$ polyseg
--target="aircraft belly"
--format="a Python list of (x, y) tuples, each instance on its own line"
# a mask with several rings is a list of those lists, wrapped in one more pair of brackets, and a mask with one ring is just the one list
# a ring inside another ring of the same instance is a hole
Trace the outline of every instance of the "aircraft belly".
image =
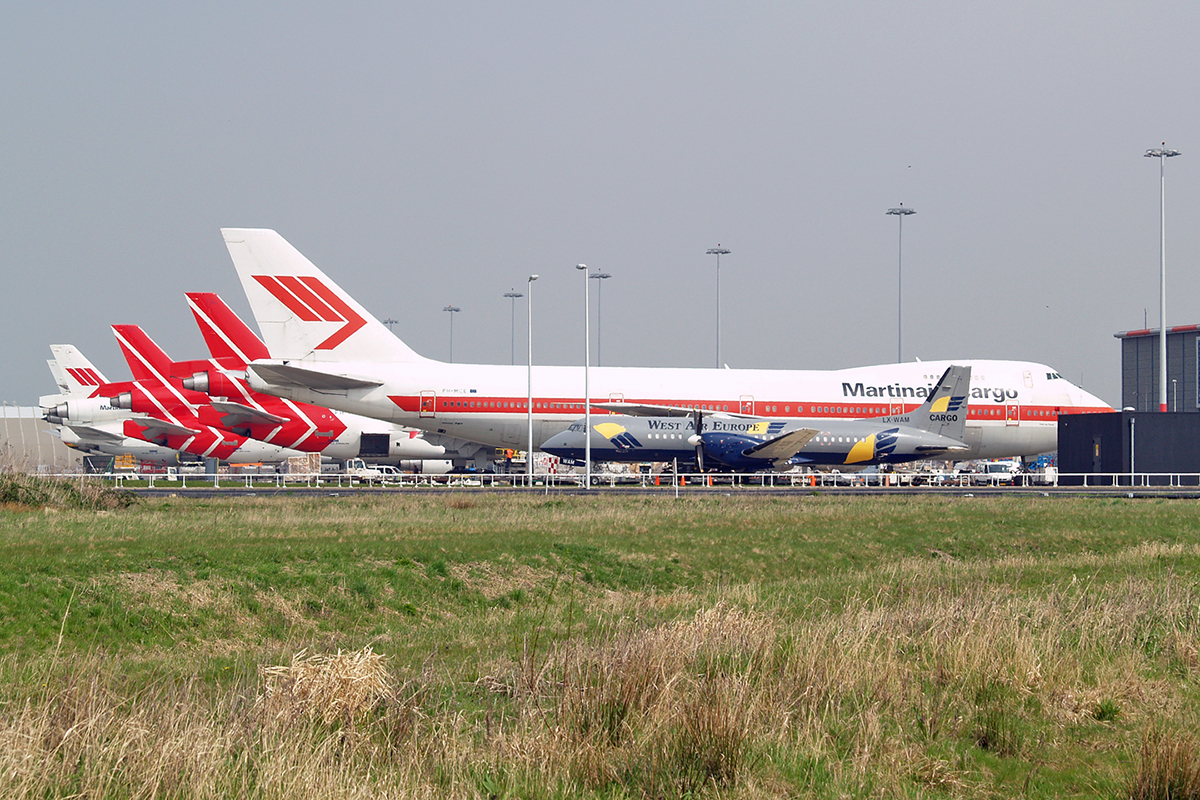
[(1057, 423), (1029, 423), (1018, 426), (1010, 426), (999, 424), (978, 427), (979, 437), (977, 444), (971, 441), (971, 433), (972, 429), (968, 429), (968, 445), (972, 445), (972, 451), (959, 459), (976, 458), (986, 458), (1010, 456), (1031, 456), (1055, 450), (1057, 446)]
[(510, 447), (522, 445), (527, 435), (527, 423), (507, 422), (503, 426), (501, 435), (503, 444)]
[[(451, 436), (491, 447), (506, 447), (503, 432), (503, 423), (498, 424), (480, 419), (458, 419), (444, 415), (436, 420), (439, 424), (434, 428), (427, 426), (422, 426)], [(435, 420), (422, 420), (422, 422), (435, 422)]]

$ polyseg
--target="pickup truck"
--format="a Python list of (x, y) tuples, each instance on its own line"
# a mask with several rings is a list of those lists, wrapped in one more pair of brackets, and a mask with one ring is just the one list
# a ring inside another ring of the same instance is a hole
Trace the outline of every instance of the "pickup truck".
[(389, 465), (369, 465), (361, 458), (347, 459), (343, 473), (353, 480), (365, 481), (369, 483), (398, 482), (401, 474), (397, 468)]
[(981, 465), (980, 471), (973, 476), (975, 485), (1020, 485), (1023, 481), (1021, 464), (1018, 460), (1008, 461), (987, 462)]

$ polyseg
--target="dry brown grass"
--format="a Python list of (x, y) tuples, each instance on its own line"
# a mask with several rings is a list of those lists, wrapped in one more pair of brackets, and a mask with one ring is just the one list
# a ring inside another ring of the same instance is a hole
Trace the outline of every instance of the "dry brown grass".
[(1128, 796), (1130, 800), (1197, 800), (1200, 796), (1200, 741), (1193, 732), (1172, 730), (1159, 726), (1153, 726), (1144, 733), (1136, 769), (1129, 783)]
[(84, 477), (74, 478), (49, 478), (28, 474), (9, 465), (0, 464), (0, 502), (7, 510), (55, 508), (76, 509), (90, 511), (109, 511), (134, 505), (139, 501), (132, 493), (111, 488), (98, 479)]
[(293, 721), (302, 716), (316, 717), (327, 725), (338, 722), (350, 725), (376, 710), (390, 697), (392, 690), (391, 682), (384, 658), (369, 647), (346, 654), (340, 650), (333, 656), (310, 654), (303, 650), (296, 654), (288, 666), (259, 667), (265, 686), (257, 704), (261, 712), (278, 719)]

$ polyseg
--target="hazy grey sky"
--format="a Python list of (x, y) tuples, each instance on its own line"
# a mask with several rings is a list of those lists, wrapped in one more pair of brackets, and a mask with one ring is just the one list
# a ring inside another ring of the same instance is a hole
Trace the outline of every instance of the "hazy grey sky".
[[(895, 360), (897, 224), (884, 211), (902, 202), (918, 211), (904, 222), (905, 358), (1010, 358), (1043, 361), (1113, 404), (1119, 402), (1120, 350), (1114, 331), (1158, 325), (1158, 163), (1141, 155), (1164, 140), (1184, 153), (1167, 164), (1168, 325), (1200, 322), (1195, 211), (1200, 199), (1200, 4), (1192, 2), (1004, 3), (393, 3), (10, 3), (0, 13), (3, 273), (0, 398), (29, 405), (55, 388), (45, 364), (49, 343), (75, 343), (114, 381), (129, 376), (108, 325), (139, 323), (177, 360), (205, 354), (182, 293), (216, 290), (243, 315), (249, 310), (218, 231), (223, 226), (275, 228), (414, 347), (432, 358), (449, 356), (449, 303), (463, 309), (454, 319), (455, 361), (509, 363), (510, 291), (538, 272), (534, 301), (535, 360), (561, 364), (582, 362), (582, 262), (613, 274), (603, 285), (603, 363), (617, 365), (712, 366), (715, 358), (715, 263), (704, 251), (721, 242), (723, 360), (733, 367), (834, 368)], [(517, 305), (517, 362), (524, 363), (524, 299)]]

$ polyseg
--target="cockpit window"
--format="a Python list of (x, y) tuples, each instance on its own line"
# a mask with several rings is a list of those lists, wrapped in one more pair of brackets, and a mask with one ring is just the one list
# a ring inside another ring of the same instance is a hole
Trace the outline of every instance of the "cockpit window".
[(1053, 372), (1048, 372), (1046, 375), (1047, 380), (1062, 379), (1061, 373)]

